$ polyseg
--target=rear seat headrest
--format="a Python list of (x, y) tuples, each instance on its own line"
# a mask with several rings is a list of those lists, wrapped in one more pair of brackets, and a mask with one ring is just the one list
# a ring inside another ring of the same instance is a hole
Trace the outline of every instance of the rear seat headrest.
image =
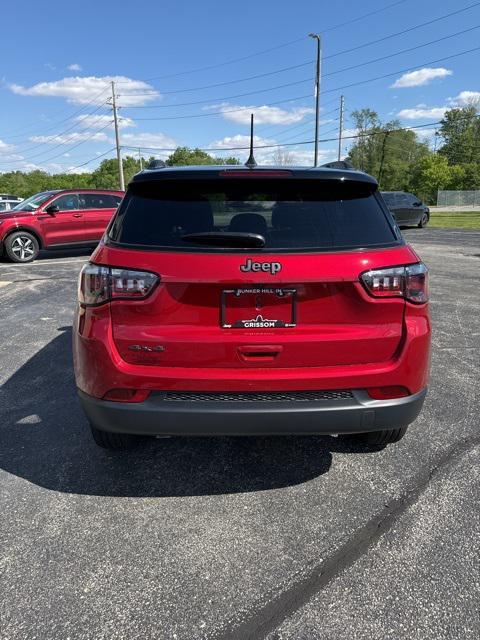
[(241, 213), (232, 217), (229, 227), (229, 231), (245, 232), (263, 235), (267, 232), (267, 224), (265, 219), (262, 215), (254, 213)]

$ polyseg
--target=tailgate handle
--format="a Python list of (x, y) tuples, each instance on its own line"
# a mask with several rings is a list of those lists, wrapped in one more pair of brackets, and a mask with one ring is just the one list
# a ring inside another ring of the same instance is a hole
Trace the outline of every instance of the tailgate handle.
[(247, 362), (270, 361), (274, 360), (283, 350), (283, 346), (279, 345), (247, 345), (238, 347), (238, 351), (242, 359)]

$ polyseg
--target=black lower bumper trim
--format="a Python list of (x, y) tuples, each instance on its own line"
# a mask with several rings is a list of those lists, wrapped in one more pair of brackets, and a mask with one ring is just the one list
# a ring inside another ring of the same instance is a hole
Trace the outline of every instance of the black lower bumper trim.
[(350, 399), (332, 399), (301, 402), (270, 401), (234, 402), (219, 402), (165, 401), (163, 393), (153, 393), (144, 403), (125, 403), (100, 400), (78, 391), (83, 408), (93, 426), (103, 431), (144, 435), (223, 436), (354, 433), (397, 428), (408, 425), (416, 419), (422, 407), (428, 389), (407, 397), (389, 400), (372, 400), (365, 391), (353, 391)]

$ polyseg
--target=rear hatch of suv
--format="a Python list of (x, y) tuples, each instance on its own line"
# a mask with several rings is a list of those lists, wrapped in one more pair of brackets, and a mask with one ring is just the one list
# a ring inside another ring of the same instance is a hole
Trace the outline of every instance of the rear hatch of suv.
[(363, 174), (325, 170), (248, 170), (244, 168), (188, 171), (161, 170), (150, 176), (142, 174), (132, 183), (109, 230), (106, 242), (95, 260), (125, 270), (152, 272), (160, 277), (157, 285), (144, 300), (111, 300), (113, 339), (121, 357), (128, 363), (166, 367), (271, 368), (325, 367), (385, 362), (393, 357), (402, 340), (405, 302), (402, 298), (372, 298), (358, 279), (362, 271), (416, 262), (416, 256), (403, 242), (396, 226), (376, 193), (376, 182)]

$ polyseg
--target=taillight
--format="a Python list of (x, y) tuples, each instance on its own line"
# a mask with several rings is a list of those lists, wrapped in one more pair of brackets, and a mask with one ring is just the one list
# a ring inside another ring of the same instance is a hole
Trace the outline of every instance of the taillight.
[(108, 267), (88, 263), (82, 269), (79, 276), (78, 301), (83, 306), (97, 306), (116, 299), (142, 299), (149, 295), (159, 281), (159, 276), (149, 272)]
[(367, 271), (360, 275), (360, 279), (369, 294), (375, 297), (402, 297), (411, 302), (420, 304), (428, 301), (428, 271), (426, 267), (423, 263), (417, 263), (415, 264)]

